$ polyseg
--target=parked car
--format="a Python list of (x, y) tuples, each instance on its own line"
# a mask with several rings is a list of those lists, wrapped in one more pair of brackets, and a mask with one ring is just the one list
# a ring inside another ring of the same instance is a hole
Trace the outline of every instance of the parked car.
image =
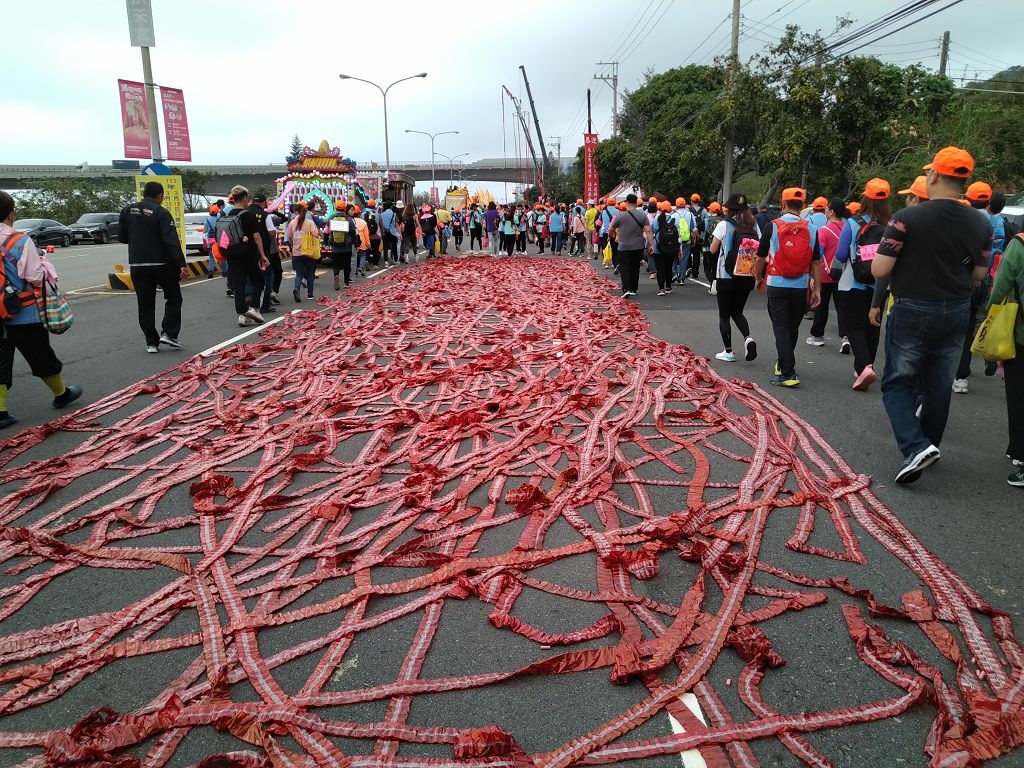
[(70, 226), (73, 240), (77, 242), (87, 240), (100, 244), (105, 244), (111, 241), (116, 241), (118, 236), (119, 218), (118, 213), (83, 213), (78, 220)]
[(1017, 232), (1024, 232), (1024, 206), (1014, 206), (1006, 205), (1002, 211), (1002, 215), (1007, 221), (1013, 225)]
[(58, 245), (69, 247), (73, 240), (72, 232), (70, 228), (56, 221), (47, 219), (22, 219), (14, 222), (13, 228), (28, 235), (37, 246)]
[(197, 212), (195, 213), (187, 213), (184, 215), (186, 251), (191, 250), (196, 250), (205, 255), (207, 251), (203, 234), (205, 221), (210, 214), (203, 212)]

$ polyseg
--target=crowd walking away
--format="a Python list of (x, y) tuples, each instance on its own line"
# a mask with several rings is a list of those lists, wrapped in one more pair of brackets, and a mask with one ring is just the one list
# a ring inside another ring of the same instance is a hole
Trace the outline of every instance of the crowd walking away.
[[(802, 323), (810, 322), (804, 344), (850, 361), (848, 387), (862, 397), (880, 382), (881, 398), (901, 458), (894, 477), (899, 485), (913, 483), (942, 456), (940, 449), (953, 395), (969, 393), (975, 333), (988, 332), (991, 316), (1018, 307), (1024, 292), (1024, 242), (1001, 214), (1007, 198), (984, 181), (969, 183), (975, 161), (967, 150), (946, 146), (895, 198), (889, 179), (870, 178), (850, 197), (795, 186), (783, 188), (778, 200), (750, 201), (742, 191), (705, 204), (700, 193), (609, 196), (571, 201), (468, 202), (448, 207), (402, 200), (335, 201), (331, 210), (319, 199), (274, 204), (240, 186), (210, 207), (203, 231), (212, 252), (210, 267), (224, 272), (239, 327), (256, 326), (279, 305), (286, 261), (290, 258), (292, 299), (297, 303), (317, 297), (320, 276), (329, 268), (336, 293), (374, 271), (446, 256), (489, 255), (495, 258), (538, 256), (585, 259), (618, 277), (622, 301), (646, 294), (661, 302), (697, 282), (717, 303), (721, 351), (708, 350), (720, 364), (744, 363), (773, 386), (792, 391), (802, 387), (797, 362)], [(146, 184), (142, 200), (121, 211), (120, 236), (127, 243), (145, 349), (181, 348), (181, 281), (188, 273), (171, 215), (162, 207), (163, 189), (156, 181)], [(1024, 316), (1017, 311), (1003, 356), (983, 360), (985, 375), (1001, 375), (1005, 383), (1011, 485), (1024, 488)], [(0, 426), (13, 419), (5, 409), (11, 357), (17, 348), (54, 391), (56, 404), (79, 397), (80, 389), (64, 386), (45, 334), (30, 329), (31, 321), (6, 322)], [(4, 257), (29, 284), (52, 273), (52, 266), (30, 244), (6, 243)], [(759, 346), (747, 316), (752, 300), (767, 309), (775, 354), (760, 368)], [(164, 314), (158, 330), (154, 314), (158, 289), (164, 296)], [(883, 362), (878, 360), (884, 324)]]

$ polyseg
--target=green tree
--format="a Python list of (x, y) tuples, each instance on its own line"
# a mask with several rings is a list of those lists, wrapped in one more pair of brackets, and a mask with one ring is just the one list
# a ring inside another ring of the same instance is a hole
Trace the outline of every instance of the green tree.
[(612, 138), (599, 142), (596, 148), (594, 157), (600, 181), (600, 186), (603, 191), (610, 191), (623, 182), (627, 180), (630, 145), (622, 136)]
[(88, 178), (73, 178), (51, 179), (38, 182), (35, 190), (24, 196), (19, 196), (16, 217), (21, 218), (51, 218), (63, 223), (75, 222), (83, 213), (102, 212), (116, 212), (135, 199), (135, 179), (123, 177), (92, 177)]
[(193, 212), (205, 210), (208, 205), (205, 194), (214, 177), (213, 173), (199, 171), (193, 168), (185, 168), (175, 167), (171, 169), (176, 175), (181, 175), (185, 212)]
[(285, 162), (292, 162), (298, 159), (303, 148), (302, 142), (298, 134), (294, 134), (292, 138), (288, 155)]

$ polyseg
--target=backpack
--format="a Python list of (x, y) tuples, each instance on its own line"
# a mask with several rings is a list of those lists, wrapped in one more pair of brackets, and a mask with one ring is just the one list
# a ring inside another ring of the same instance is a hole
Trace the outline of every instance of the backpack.
[(679, 252), (679, 230), (674, 219), (663, 212), (659, 215), (658, 222), (659, 229), (658, 231), (657, 242), (658, 250), (661, 255), (677, 256)]
[(17, 232), (8, 237), (0, 248), (0, 278), (2, 278), (2, 301), (0, 301), (0, 322), (12, 319), (26, 307), (35, 302), (35, 292), (31, 290), (17, 291), (7, 278), (6, 270), (7, 266), (7, 258), (16, 243), (27, 236), (23, 233)]
[(330, 230), (331, 240), (333, 244), (345, 244), (349, 242), (350, 230), (348, 219), (344, 217), (336, 217), (330, 221)]
[(811, 240), (809, 226), (807, 220), (801, 220), (790, 222), (779, 218), (772, 221), (778, 231), (778, 248), (771, 261), (769, 268), (769, 274), (786, 278), (794, 278), (801, 277), (809, 272), (812, 256)]
[(371, 211), (369, 211), (364, 214), (363, 219), (367, 222), (369, 234), (372, 237), (378, 234), (379, 227), (376, 215)]
[(752, 229), (742, 229), (734, 218), (728, 222), (732, 227), (732, 236), (729, 249), (726, 254), (724, 267), (726, 272), (735, 279), (753, 277), (753, 265), (760, 241), (757, 231)]
[(235, 208), (229, 213), (218, 218), (216, 225), (216, 242), (222, 254), (227, 257), (239, 255), (244, 250), (246, 239), (240, 216), (241, 209)]
[(884, 233), (884, 226), (874, 222), (867, 222), (862, 216), (855, 216), (855, 220), (861, 225), (857, 235), (855, 252), (852, 261), (852, 268), (854, 277), (857, 281), (866, 285), (873, 285), (875, 280), (871, 270), (871, 265), (875, 256)]
[(1003, 216), (1004, 234), (1003, 243), (1005, 248), (1015, 236), (1021, 233), (1021, 228), (1011, 220), (1008, 216)]

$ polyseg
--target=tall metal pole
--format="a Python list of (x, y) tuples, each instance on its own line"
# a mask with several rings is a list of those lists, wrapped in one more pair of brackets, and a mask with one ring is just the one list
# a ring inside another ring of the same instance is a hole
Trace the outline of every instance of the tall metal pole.
[(408, 80), (427, 77), (427, 73), (423, 72), (415, 75), (403, 78), (393, 82), (384, 89), (376, 83), (368, 80), (343, 74), (339, 74), (339, 79), (344, 80), (354, 80), (372, 85), (382, 93), (383, 100), (384, 122), (385, 156), (386, 170), (390, 171), (389, 137), (387, 103), (387, 95), (389, 90), (395, 85)]
[[(730, 60), (730, 78), (729, 87), (732, 88), (738, 62), (738, 49), (739, 45), (741, 0), (733, 0), (731, 49)], [(731, 195), (734, 155), (734, 143), (731, 137), (726, 139), (725, 148), (725, 157), (723, 179), (723, 198), (727, 199)]]
[(949, 47), (950, 43), (950, 31), (945, 31), (943, 35), (940, 55), (939, 74), (945, 76), (947, 71)]
[(589, 87), (587, 90), (587, 133), (592, 133), (592, 125), (591, 102), (591, 90)]
[(600, 76), (595, 75), (595, 79), (603, 80), (611, 85), (613, 92), (612, 136), (618, 136), (618, 112), (617, 105), (618, 83), (618, 72), (619, 62), (598, 62), (597, 66), (612, 66), (612, 73), (610, 76), (606, 75)]
[(390, 163), (389, 142), (388, 116), (387, 105), (387, 92), (382, 90), (383, 100), (384, 128), (385, 146), (385, 161), (386, 169), (389, 173), (391, 169)]
[(528, 96), (532, 113), (543, 160), (545, 172), (548, 170), (550, 164), (547, 155), (543, 140), (543, 136), (540, 125), (534, 101), (524, 66), (520, 65), (521, 70)]
[(153, 162), (163, 162), (155, 95), (155, 91), (149, 46), (141, 46), (144, 83), (146, 90), (148, 106), (150, 140)]
[(437, 132), (433, 134), (424, 131), (409, 129), (405, 129), (405, 133), (415, 133), (428, 136), (431, 142), (431, 181), (432, 183), (430, 197), (436, 184), (435, 180), (434, 145), (436, 137), (448, 134), (458, 134), (459, 130)]

